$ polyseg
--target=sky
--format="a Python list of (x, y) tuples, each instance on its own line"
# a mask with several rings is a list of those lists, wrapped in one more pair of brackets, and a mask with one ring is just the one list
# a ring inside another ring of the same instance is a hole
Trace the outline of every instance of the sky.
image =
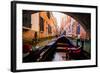
[(58, 12), (52, 12), (54, 17), (56, 18), (58, 27), (60, 27), (62, 19), (62, 18), (66, 16), (65, 14)]

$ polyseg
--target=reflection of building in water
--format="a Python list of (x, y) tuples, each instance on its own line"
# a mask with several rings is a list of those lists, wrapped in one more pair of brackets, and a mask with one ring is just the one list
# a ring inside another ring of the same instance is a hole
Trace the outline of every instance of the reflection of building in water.
[(57, 28), (55, 16), (54, 18), (52, 12), (42, 12), (28, 11), (24, 10), (23, 13), (23, 40), (26, 41), (32, 41), (33, 39), (42, 38), (54, 37), (57, 33)]

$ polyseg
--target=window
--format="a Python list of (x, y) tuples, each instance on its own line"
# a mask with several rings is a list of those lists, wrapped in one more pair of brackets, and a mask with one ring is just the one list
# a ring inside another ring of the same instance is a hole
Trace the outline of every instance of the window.
[(31, 14), (29, 13), (23, 13), (23, 26), (30, 28), (31, 28)]
[(48, 33), (52, 33), (51, 30), (51, 26), (49, 24), (48, 26)]
[(40, 31), (44, 31), (44, 21), (42, 17), (40, 17)]
[(50, 20), (50, 12), (47, 12), (47, 16)]

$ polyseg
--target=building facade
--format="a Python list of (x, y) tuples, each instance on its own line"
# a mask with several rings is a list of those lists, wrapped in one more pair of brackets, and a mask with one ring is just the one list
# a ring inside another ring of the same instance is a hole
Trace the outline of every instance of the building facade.
[[(49, 11), (45, 12), (46, 11), (41, 12), (27, 11), (23, 13), (23, 41), (26, 42), (31, 42), (36, 39), (45, 39), (49, 37), (55, 37), (57, 33), (56, 21), (57, 20), (53, 17), (52, 12), (47, 12)], [(26, 19), (25, 17), (26, 14)], [(28, 20), (30, 21), (25, 21)], [(27, 17), (28, 16), (30, 17)], [(29, 26), (31, 27), (28, 27)]]
[(67, 37), (77, 38), (79, 35), (79, 38), (84, 39), (86, 39), (86, 35), (87, 37), (86, 32), (80, 23), (74, 19), (70, 16), (66, 15), (63, 19), (62, 17), (61, 27), (61, 29), (60, 27), (62, 34), (65, 30), (66, 34)]

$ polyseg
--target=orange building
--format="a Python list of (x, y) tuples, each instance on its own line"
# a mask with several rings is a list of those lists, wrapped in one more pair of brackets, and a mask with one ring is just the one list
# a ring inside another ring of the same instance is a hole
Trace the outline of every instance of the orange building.
[(56, 24), (56, 19), (53, 17), (52, 12), (40, 12), (28, 11), (24, 11), (23, 14), (23, 41), (26, 42), (32, 42), (32, 40), (37, 38), (38, 39), (44, 38), (53, 37), (56, 35), (56, 29), (57, 31)]
[(40, 14), (40, 30), (39, 37), (42, 38), (48, 37), (51, 36), (55, 36), (56, 34), (56, 21), (52, 14), (52, 12), (42, 12), (38, 13)]

